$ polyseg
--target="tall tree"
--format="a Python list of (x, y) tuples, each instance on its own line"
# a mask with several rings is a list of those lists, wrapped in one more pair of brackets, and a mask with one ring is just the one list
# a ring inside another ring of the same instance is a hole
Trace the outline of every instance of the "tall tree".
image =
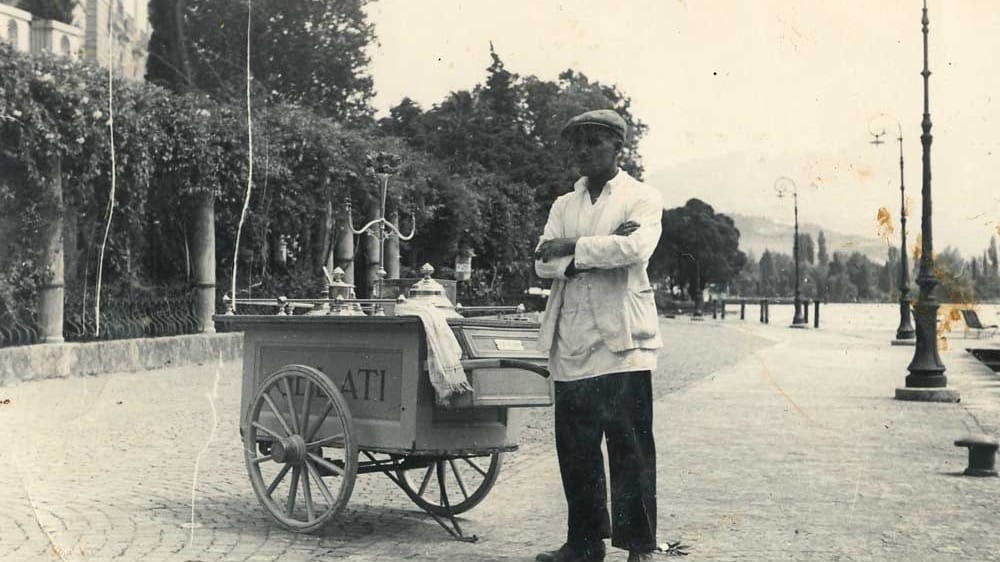
[(817, 261), (819, 266), (827, 266), (830, 262), (829, 255), (827, 249), (826, 238), (824, 232), (820, 231), (818, 235), (817, 243), (818, 247)]
[(801, 262), (807, 263), (811, 265), (815, 263), (815, 247), (811, 235), (807, 233), (801, 233), (798, 235), (799, 241), (799, 254)]
[[(998, 274), (998, 256), (996, 240), (996, 236), (991, 236), (990, 245), (987, 251), (992, 275), (997, 276)], [(985, 262), (984, 265), (985, 268)]]
[(574, 115), (589, 109), (614, 108), (634, 127), (620, 165), (638, 176), (642, 169), (636, 146), (646, 127), (629, 111), (630, 99), (615, 88), (588, 79), (585, 75), (570, 71), (563, 72), (557, 81), (543, 81), (534, 76), (522, 77), (509, 70), (492, 44), (483, 82), (470, 89), (452, 92), (444, 100), (425, 111), (407, 98), (391, 109), (388, 117), (379, 121), (379, 129), (386, 134), (403, 136), (412, 147), (421, 149), (441, 161), (453, 178), (456, 189), (465, 191), (464, 199), (472, 202), (472, 210), (464, 219), (468, 227), (462, 237), (439, 236), (425, 228), (424, 232), (449, 244), (453, 253), (461, 243), (471, 243), (478, 262), (490, 269), (494, 279), (507, 275), (513, 284), (526, 283), (530, 278), (531, 252), (546, 218), (546, 212), (555, 197), (570, 190), (576, 179), (560, 132), (566, 121)]
[[(252, 3), (250, 26), (250, 65), (257, 97), (269, 103), (288, 103), (310, 108), (321, 114), (341, 119), (367, 119), (372, 112), (369, 102), (374, 92), (372, 80), (368, 73), (369, 56), (366, 49), (374, 40), (374, 30), (363, 9), (369, 0), (343, 0), (336, 2), (321, 0), (258, 0)], [(248, 7), (246, 0), (186, 0), (182, 2), (151, 0), (150, 15), (155, 39), (146, 72), (155, 80), (176, 84), (170, 73), (185, 75), (184, 66), (174, 59), (177, 53), (189, 52), (191, 84), (226, 100), (241, 100), (246, 82)], [(177, 44), (179, 32), (186, 50)]]
[(150, 23), (152, 30), (149, 42), (146, 75), (146, 80), (160, 85), (177, 92), (186, 92), (193, 87), (191, 67), (185, 35), (184, 16), (186, 9), (186, 0), (150, 0), (148, 7)]
[(684, 206), (664, 211), (662, 217), (662, 233), (660, 242), (651, 259), (649, 269), (654, 276), (662, 278), (675, 272), (679, 277), (677, 285), (687, 286), (692, 297), (698, 294), (708, 285), (714, 283), (727, 284), (746, 264), (746, 256), (739, 248), (740, 233), (729, 216), (715, 212), (711, 206), (698, 199), (690, 199)]

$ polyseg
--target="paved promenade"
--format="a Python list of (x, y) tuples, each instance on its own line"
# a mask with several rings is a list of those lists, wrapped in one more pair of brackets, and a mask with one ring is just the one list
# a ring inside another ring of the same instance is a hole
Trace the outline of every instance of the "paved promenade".
[[(1000, 433), (1000, 379), (959, 349), (977, 341), (953, 339), (943, 356), (952, 385), (962, 393), (962, 404), (924, 404), (893, 401), (893, 389), (902, 383), (913, 348), (890, 347), (888, 334), (796, 330), (729, 318), (724, 321), (663, 320), (668, 344), (655, 377), (660, 539), (690, 544), (688, 560), (970, 560), (1000, 560), (1000, 479), (960, 477), (967, 455), (951, 443), (966, 432)], [(380, 475), (360, 475), (350, 503), (338, 520), (318, 536), (293, 535), (273, 525), (257, 502), (247, 479), (238, 437), (239, 363), (27, 383), (0, 388), (0, 424), (6, 437), (0, 461), (0, 560), (139, 560), (144, 561), (299, 560), (532, 560), (536, 552), (562, 543), (565, 511), (551, 437), (551, 409), (526, 409), (522, 450), (511, 455), (488, 499), (461, 519), (464, 530), (482, 537), (476, 545), (455, 542)], [(625, 553), (610, 548), (608, 561), (625, 561)]]

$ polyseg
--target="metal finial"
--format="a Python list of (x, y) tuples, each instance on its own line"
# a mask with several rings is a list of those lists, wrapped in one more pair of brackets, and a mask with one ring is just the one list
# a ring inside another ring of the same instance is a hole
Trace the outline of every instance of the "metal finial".
[(430, 263), (425, 263), (421, 268), (421, 272), (424, 279), (430, 279), (435, 270), (435, 269)]

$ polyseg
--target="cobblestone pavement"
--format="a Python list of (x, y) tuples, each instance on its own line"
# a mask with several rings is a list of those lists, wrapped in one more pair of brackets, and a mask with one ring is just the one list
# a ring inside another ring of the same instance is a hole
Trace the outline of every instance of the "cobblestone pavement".
[[(691, 544), (689, 560), (1000, 560), (996, 538), (1000, 480), (959, 477), (967, 453), (951, 443), (965, 432), (1000, 428), (1000, 380), (955, 346), (943, 356), (952, 385), (963, 393), (962, 405), (926, 404), (893, 401), (893, 391), (903, 380), (913, 348), (892, 348), (887, 341), (731, 320), (698, 322), (663, 320), (669, 343), (655, 377), (660, 539)], [(532, 560), (535, 553), (563, 542), (565, 510), (552, 443), (550, 409), (525, 409), (521, 451), (508, 456), (497, 485), (483, 503), (460, 518), (464, 529), (481, 537), (477, 544), (457, 543), (381, 475), (360, 475), (346, 510), (319, 535), (296, 535), (278, 528), (265, 514), (249, 486), (238, 437), (239, 363), (27, 383), (0, 390), (0, 424), (8, 438), (0, 454), (0, 560), (352, 560)], [(624, 562), (625, 554), (612, 548), (607, 560)]]

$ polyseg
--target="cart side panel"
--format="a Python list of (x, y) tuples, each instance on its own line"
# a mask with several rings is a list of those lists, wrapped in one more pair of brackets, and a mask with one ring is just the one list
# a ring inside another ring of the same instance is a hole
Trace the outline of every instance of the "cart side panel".
[(414, 445), (416, 450), (429, 453), (450, 451), (455, 452), (478, 450), (508, 450), (516, 448), (517, 442), (516, 432), (508, 433), (509, 409), (504, 407), (488, 407), (451, 409), (436, 405), (435, 392), (427, 376), (422, 376), (419, 381), (417, 398), (416, 439)]
[[(419, 326), (414, 323), (363, 325), (356, 323), (339, 327), (336, 323), (290, 325), (286, 322), (280, 325), (264, 328), (259, 325), (245, 331), (244, 412), (258, 387), (267, 376), (286, 365), (297, 364), (313, 367), (327, 376), (345, 398), (353, 420), (355, 439), (361, 448), (408, 449), (412, 448), (419, 359)], [(329, 417), (316, 433), (317, 437), (338, 434), (342, 430), (334, 418)], [(326, 405), (313, 399), (310, 410), (311, 424), (323, 412)], [(303, 385), (297, 385), (292, 391), (297, 405), (302, 403)], [(271, 414), (262, 412), (262, 420)]]

